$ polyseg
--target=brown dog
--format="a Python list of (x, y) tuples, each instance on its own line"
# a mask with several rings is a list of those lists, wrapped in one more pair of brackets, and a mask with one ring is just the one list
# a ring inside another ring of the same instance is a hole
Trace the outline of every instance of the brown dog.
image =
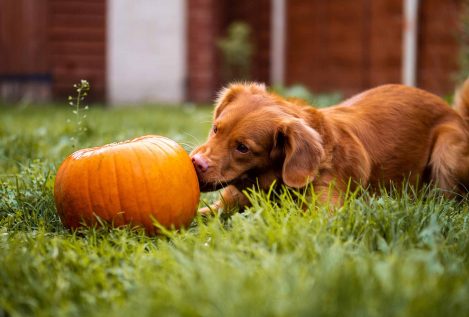
[[(268, 189), (274, 181), (295, 188), (302, 188), (312, 181), (314, 189), (322, 200), (332, 199), (332, 203), (338, 203), (350, 180), (352, 185), (360, 184), (374, 188), (392, 183), (398, 186), (407, 178), (411, 184), (416, 184), (419, 180), (436, 184), (450, 195), (465, 193), (469, 182), (469, 79), (457, 95), (454, 110), (440, 98), (426, 91), (401, 85), (385, 85), (366, 91), (330, 108), (316, 109), (296, 100), (288, 100), (266, 91), (265, 86), (258, 84), (233, 84), (222, 90), (216, 103), (212, 128), (207, 142), (190, 153), (198, 175), (201, 191), (211, 191), (226, 187), (222, 193), (222, 198), (215, 208), (248, 205), (248, 200), (241, 192), (250, 187), (259, 185), (261, 189)], [(332, 194), (329, 187), (333, 183), (334, 187)]]

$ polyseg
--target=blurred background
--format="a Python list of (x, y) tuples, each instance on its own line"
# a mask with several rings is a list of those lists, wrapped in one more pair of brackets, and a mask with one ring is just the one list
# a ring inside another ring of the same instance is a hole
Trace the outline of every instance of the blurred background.
[(246, 0), (0, 0), (0, 97), (3, 104), (22, 102), (36, 103), (65, 100), (73, 91), (72, 85), (85, 78), (91, 85), (90, 100), (112, 105), (152, 103), (210, 102), (222, 85), (234, 80), (251, 80), (265, 82), (280, 88), (294, 86), (318, 93), (340, 92), (344, 97), (383, 83), (404, 83), (417, 86), (441, 95), (451, 94), (457, 81), (469, 74), (469, 5), (467, 0)]

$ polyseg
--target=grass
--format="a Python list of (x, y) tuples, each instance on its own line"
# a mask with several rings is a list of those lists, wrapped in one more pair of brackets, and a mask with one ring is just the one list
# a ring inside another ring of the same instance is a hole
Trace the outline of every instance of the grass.
[[(299, 208), (290, 192), (279, 193), (275, 203), (265, 193), (251, 192), (253, 207), (241, 214), (208, 219), (196, 218), (189, 229), (149, 238), (136, 229), (86, 229), (73, 233), (63, 228), (56, 214), (53, 198), (54, 175), (58, 165), (72, 150), (70, 139), (75, 128), (66, 121), (71, 117), (70, 109), (54, 107), (3, 108), (0, 114), (0, 316), (329, 316), (469, 316), (469, 214), (467, 201), (446, 200), (438, 191), (429, 188), (418, 191), (391, 192), (378, 197), (364, 191), (349, 196), (344, 206), (332, 215), (324, 206), (312, 204), (306, 212)], [(188, 149), (204, 140), (210, 125), (210, 109), (181, 107), (140, 107), (129, 109), (90, 108), (86, 122), (88, 131), (79, 141), (78, 148), (93, 146), (146, 134), (161, 134), (176, 140)], [(204, 196), (208, 201), (214, 196)]]

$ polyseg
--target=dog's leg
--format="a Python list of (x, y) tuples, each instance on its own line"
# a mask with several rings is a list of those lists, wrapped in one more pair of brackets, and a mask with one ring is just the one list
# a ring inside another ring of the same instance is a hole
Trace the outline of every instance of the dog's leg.
[(322, 186), (316, 189), (315, 189), (319, 202), (322, 204), (328, 205), (332, 207), (338, 207), (343, 204), (343, 197), (341, 197), (340, 191), (334, 188), (332, 188), (328, 186)]
[(205, 216), (212, 215), (221, 212), (228, 212), (233, 209), (238, 207), (241, 208), (249, 205), (249, 201), (245, 195), (241, 192), (234, 186), (230, 185), (223, 189), (221, 193), (221, 199), (217, 201), (210, 206), (199, 209), (198, 214)]
[(451, 197), (457, 194), (462, 194), (468, 192), (469, 178), (469, 135), (464, 131), (464, 127), (451, 124), (445, 124), (438, 126), (435, 132), (436, 137), (430, 159), (431, 173), (432, 180), (437, 186), (445, 191), (445, 195)]

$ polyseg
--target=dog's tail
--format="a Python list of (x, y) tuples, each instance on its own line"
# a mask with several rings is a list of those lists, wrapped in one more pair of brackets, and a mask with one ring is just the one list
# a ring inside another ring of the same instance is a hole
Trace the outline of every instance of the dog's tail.
[(456, 91), (454, 98), (453, 108), (459, 113), (466, 122), (468, 125), (469, 123), (469, 78), (465, 80), (465, 81)]

